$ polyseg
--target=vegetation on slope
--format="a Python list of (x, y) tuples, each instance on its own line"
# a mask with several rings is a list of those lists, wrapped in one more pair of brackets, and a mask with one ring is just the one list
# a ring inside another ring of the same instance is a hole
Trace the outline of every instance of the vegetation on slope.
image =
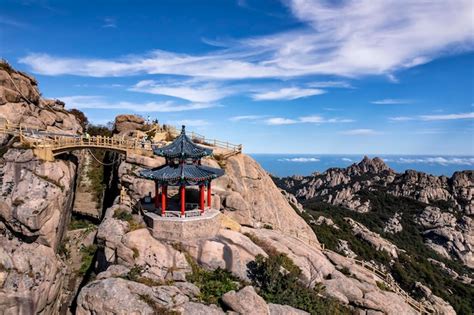
[[(439, 255), (424, 244), (421, 227), (415, 223), (414, 218), (422, 212), (426, 205), (420, 202), (407, 198), (394, 196), (382, 191), (360, 191), (359, 196), (363, 199), (371, 200), (372, 210), (367, 213), (360, 213), (340, 207), (333, 206), (320, 201), (310, 200), (304, 203), (308, 213), (302, 215), (308, 223), (310, 219), (309, 213), (316, 218), (321, 215), (331, 218), (341, 229), (337, 230), (326, 225), (312, 226), (319, 240), (329, 248), (336, 251), (339, 238), (348, 241), (350, 248), (361, 258), (365, 260), (373, 260), (386, 266), (392, 275), (403, 288), (415, 296), (420, 295), (415, 286), (415, 282), (420, 282), (428, 286), (434, 294), (448, 301), (454, 308), (458, 314), (472, 314), (474, 310), (474, 300), (468, 297), (474, 296), (474, 288), (450, 277), (438, 267), (429, 262), (428, 258), (435, 259), (444, 263), (450, 268), (461, 274), (471, 273), (460, 262), (449, 260)], [(389, 256), (383, 252), (377, 251), (369, 244), (353, 235), (350, 227), (342, 218), (349, 217), (363, 224), (373, 231), (390, 241), (400, 248), (405, 250), (407, 254), (402, 254), (392, 264)], [(394, 234), (385, 233), (383, 229), (388, 219), (398, 212), (402, 215), (403, 231)]]
[(265, 258), (261, 255), (256, 256), (256, 260), (249, 264), (249, 277), (252, 281), (253, 285), (259, 289), (258, 293), (269, 303), (282, 304), (291, 306), (308, 312), (311, 314), (350, 314), (349, 309), (343, 306), (335, 300), (328, 298), (324, 298), (320, 295), (324, 290), (323, 286), (317, 285), (313, 288), (306, 286), (299, 280), (301, 275), (301, 269), (297, 266), (284, 254), (280, 253)]

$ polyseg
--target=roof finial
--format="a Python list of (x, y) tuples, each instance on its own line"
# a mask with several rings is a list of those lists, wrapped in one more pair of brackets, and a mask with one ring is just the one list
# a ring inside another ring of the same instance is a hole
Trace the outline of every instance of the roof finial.
[(182, 125), (182, 127), (181, 134), (185, 134), (185, 125)]

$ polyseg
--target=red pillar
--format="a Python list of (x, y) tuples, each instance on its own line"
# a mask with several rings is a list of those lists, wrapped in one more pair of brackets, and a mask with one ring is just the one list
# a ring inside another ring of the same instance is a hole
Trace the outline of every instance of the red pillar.
[(202, 214), (204, 211), (204, 204), (205, 200), (204, 191), (204, 184), (200, 184), (199, 186), (200, 190), (200, 208)]
[(209, 181), (207, 189), (207, 205), (210, 209), (211, 207), (211, 182)]
[(183, 185), (180, 186), (181, 202), (181, 217), (185, 217), (185, 186)]
[(158, 209), (159, 207), (159, 185), (156, 181), (155, 183), (155, 208)]
[(161, 212), (162, 216), (165, 216), (166, 208), (167, 189), (167, 187), (166, 185), (162, 185), (161, 202)]

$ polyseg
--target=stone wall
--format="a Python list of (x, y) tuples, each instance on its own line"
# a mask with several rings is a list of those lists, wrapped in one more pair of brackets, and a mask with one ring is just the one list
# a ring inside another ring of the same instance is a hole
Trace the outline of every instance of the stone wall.
[(180, 241), (211, 238), (215, 236), (219, 230), (220, 226), (220, 212), (217, 210), (207, 210), (202, 216), (196, 217), (180, 218), (162, 217), (152, 212), (148, 212), (143, 216), (153, 236), (158, 239)]

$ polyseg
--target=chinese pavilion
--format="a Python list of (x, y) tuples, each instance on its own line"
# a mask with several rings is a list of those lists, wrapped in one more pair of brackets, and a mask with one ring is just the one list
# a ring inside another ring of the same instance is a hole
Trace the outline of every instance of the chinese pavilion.
[[(205, 187), (207, 187), (207, 206), (211, 208), (211, 180), (224, 175), (224, 170), (201, 165), (201, 158), (212, 154), (212, 149), (206, 148), (195, 144), (185, 133), (185, 126), (182, 126), (181, 134), (169, 145), (161, 147), (153, 147), (153, 151), (155, 155), (165, 157), (166, 164), (158, 168), (140, 171), (140, 175), (145, 178), (154, 180), (155, 184), (155, 209), (161, 209), (161, 216), (167, 216), (167, 186), (179, 186), (179, 195), (180, 217), (186, 217), (186, 186), (199, 186), (199, 208), (201, 215), (204, 211), (205, 206)], [(161, 196), (159, 192), (161, 186)]]

